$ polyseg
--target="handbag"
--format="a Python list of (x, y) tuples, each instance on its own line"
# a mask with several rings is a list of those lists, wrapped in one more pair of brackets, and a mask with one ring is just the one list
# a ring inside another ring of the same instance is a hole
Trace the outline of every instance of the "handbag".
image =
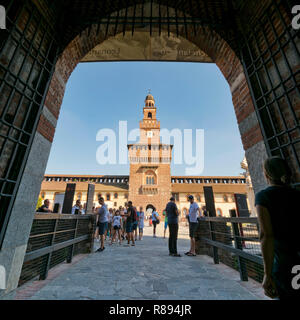
[(160, 222), (160, 221), (159, 217), (156, 217), (156, 224), (159, 224)]

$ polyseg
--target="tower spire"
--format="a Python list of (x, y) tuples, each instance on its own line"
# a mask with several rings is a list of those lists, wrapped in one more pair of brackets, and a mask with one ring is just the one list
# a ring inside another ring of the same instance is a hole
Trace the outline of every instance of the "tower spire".
[(147, 96), (146, 97), (145, 102), (145, 106), (148, 107), (155, 107), (155, 101), (153, 96), (150, 92), (152, 91), (149, 89), (148, 90), (149, 92)]

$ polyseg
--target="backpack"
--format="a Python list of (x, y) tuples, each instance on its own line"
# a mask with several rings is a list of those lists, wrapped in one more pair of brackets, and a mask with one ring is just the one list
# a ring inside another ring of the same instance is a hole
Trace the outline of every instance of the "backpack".
[(159, 224), (160, 222), (159, 216), (157, 212), (155, 210), (156, 214), (155, 215), (153, 211), (152, 215), (155, 219), (156, 220), (156, 224)]

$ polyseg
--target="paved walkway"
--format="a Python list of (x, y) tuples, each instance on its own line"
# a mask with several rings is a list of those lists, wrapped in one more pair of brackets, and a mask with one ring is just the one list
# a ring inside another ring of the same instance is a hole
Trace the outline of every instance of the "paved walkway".
[[(68, 300), (81, 299), (121, 300), (136, 299), (173, 299), (183, 300), (198, 299), (202, 300), (221, 299), (264, 299), (260, 284), (253, 281), (243, 282), (239, 281), (239, 273), (223, 265), (214, 265), (211, 258), (204, 256), (191, 257), (183, 256), (179, 258), (169, 256), (167, 246), (168, 240), (161, 237), (155, 238), (151, 236), (152, 228), (145, 227), (145, 236), (142, 241), (137, 241), (135, 247), (116, 244), (112, 246), (106, 243), (106, 249), (102, 252), (88, 255), (60, 273), (57, 277), (46, 283), (43, 287), (39, 287), (36, 292), (32, 292), (30, 299)], [(181, 227), (178, 243), (179, 252), (183, 254), (189, 249), (189, 242), (186, 227)], [(162, 235), (163, 224), (159, 224), (158, 235)], [(22, 288), (19, 288), (19, 297), (22, 292)]]

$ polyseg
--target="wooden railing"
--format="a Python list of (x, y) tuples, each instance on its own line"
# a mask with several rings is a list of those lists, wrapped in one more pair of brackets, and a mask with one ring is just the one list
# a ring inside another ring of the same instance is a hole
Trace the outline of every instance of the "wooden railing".
[(90, 253), (93, 248), (93, 237), (95, 226), (95, 216), (91, 215), (50, 214), (44, 213), (39, 214), (35, 214), (29, 238), (25, 257), (19, 282), (20, 285), (36, 277), (42, 280), (47, 278), (49, 269), (65, 261), (68, 263), (72, 262), (73, 256), (80, 253)]

